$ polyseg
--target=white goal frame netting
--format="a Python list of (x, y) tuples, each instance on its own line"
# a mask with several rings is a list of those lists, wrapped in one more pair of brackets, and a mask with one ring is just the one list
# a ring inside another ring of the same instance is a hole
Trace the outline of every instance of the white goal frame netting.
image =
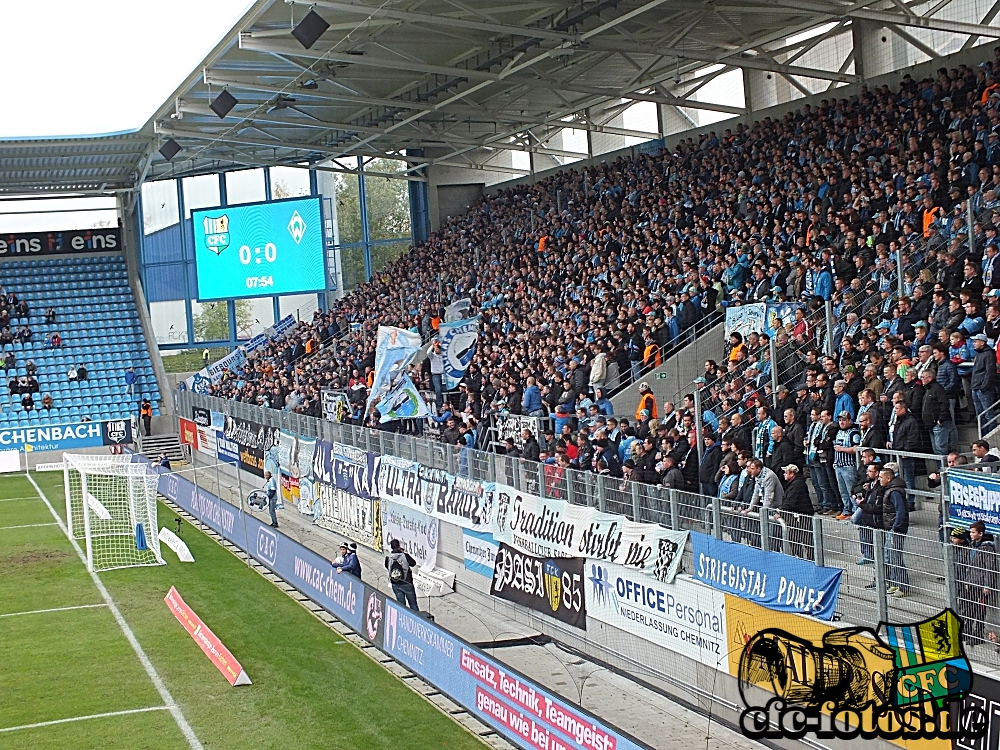
[(63, 454), (63, 472), (68, 532), (71, 538), (85, 541), (87, 565), (91, 573), (121, 568), (165, 564), (160, 551), (157, 520), (157, 498), (158, 476), (148, 474), (145, 465), (131, 462), (131, 455), (99, 455)]

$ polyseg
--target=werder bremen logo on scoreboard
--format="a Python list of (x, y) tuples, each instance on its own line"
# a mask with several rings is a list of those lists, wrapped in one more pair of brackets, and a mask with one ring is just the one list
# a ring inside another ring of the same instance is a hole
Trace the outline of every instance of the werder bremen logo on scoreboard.
[(304, 236), (307, 228), (307, 224), (296, 209), (293, 213), (287, 228), (290, 234), (298, 246)]
[(225, 214), (219, 217), (210, 217), (206, 216), (203, 221), (205, 236), (205, 240), (207, 248), (219, 256), (230, 244), (229, 226), (229, 216)]

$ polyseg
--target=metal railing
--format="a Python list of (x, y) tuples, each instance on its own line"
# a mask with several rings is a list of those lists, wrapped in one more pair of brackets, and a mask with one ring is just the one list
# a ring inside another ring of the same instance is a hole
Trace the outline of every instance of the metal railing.
[[(918, 621), (950, 604), (960, 612), (983, 614), (982, 636), (971, 651), (977, 661), (1000, 667), (1000, 655), (986, 636), (986, 627), (1000, 619), (985, 620), (984, 607), (972, 599), (957, 574), (954, 552), (935, 522), (932, 529), (916, 525), (904, 537), (823, 516), (807, 516), (780, 511), (742, 508), (713, 497), (646, 484), (442, 443), (412, 435), (378, 431), (191, 393), (174, 391), (177, 414), (188, 416), (195, 405), (302, 435), (354, 446), (371, 452), (399, 457), (482, 481), (504, 483), (522, 491), (593, 507), (637, 521), (656, 523), (672, 529), (696, 531), (761, 549), (781, 552), (823, 565), (843, 568), (837, 616), (847, 623), (874, 626), (891, 615), (893, 622)], [(905, 596), (893, 597), (890, 587), (906, 573)], [(684, 562), (685, 570), (694, 570), (689, 547)]]

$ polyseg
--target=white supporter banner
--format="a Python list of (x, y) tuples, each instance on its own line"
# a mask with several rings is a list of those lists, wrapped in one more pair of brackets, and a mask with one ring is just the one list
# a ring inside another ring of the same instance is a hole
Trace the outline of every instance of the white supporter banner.
[(172, 531), (164, 527), (159, 530), (158, 535), (160, 542), (164, 544), (172, 550), (177, 556), (180, 562), (195, 562), (194, 558), (185, 542)]
[(671, 582), (676, 574), (688, 536), (688, 531), (671, 531), (657, 524), (635, 523), (621, 516), (601, 512), (594, 508), (569, 504), (562, 500), (542, 498), (506, 485), (496, 484), (493, 489), (495, 510), (493, 536), (497, 542), (504, 542), (525, 553), (538, 557), (586, 557), (623, 565), (642, 572), (660, 581)]
[(416, 462), (383, 455), (379, 459), (376, 475), (376, 485), (379, 498), (465, 528), (488, 532), (492, 530), (492, 512), (491, 497), (486, 484), (475, 480), (451, 475), (442, 470), (425, 467)]
[(672, 584), (661, 583), (619, 565), (588, 559), (586, 565), (587, 589), (586, 595), (588, 619), (604, 623), (716, 669), (726, 669), (728, 643), (724, 593), (698, 583), (685, 576), (678, 577)]
[(417, 511), (389, 502), (381, 502), (382, 535), (382, 549), (389, 553), (391, 540), (399, 540), (403, 549), (415, 559), (419, 568), (426, 571), (434, 570), (437, 560), (439, 533), (439, 520)]
[(217, 442), (216, 431), (210, 427), (199, 425), (197, 429), (198, 437), (198, 444), (197, 448), (199, 452), (204, 453), (215, 459), (217, 458)]

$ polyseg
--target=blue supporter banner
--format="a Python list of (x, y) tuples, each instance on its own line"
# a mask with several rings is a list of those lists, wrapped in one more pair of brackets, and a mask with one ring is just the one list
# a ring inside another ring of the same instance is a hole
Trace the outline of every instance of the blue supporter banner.
[(947, 475), (947, 496), (949, 512), (949, 524), (954, 527), (966, 528), (975, 521), (980, 520), (986, 524), (988, 531), (994, 534), (1000, 534), (1000, 476), (971, 470), (949, 469)]
[(439, 330), (439, 336), (442, 346), (446, 390), (452, 390), (458, 387), (475, 353), (478, 339), (480, 324), (480, 316), (441, 324)]
[(808, 615), (824, 620), (831, 620), (834, 614), (843, 570), (818, 566), (811, 562), (780, 553), (760, 550), (746, 545), (723, 541), (702, 533), (690, 532), (693, 548), (694, 578), (714, 588), (747, 599), (770, 609)]

